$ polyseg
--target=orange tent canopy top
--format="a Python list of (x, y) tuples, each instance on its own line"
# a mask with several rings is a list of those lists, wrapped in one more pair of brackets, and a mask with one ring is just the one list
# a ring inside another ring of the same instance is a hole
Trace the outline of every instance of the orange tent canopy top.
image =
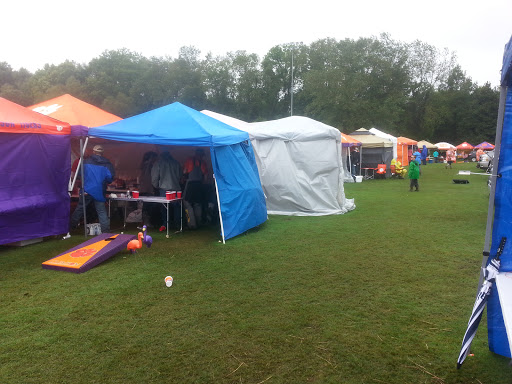
[(88, 127), (96, 127), (123, 120), (119, 117), (72, 96), (68, 94), (63, 95), (31, 106), (27, 108), (32, 110), (59, 120), (64, 121), (72, 125), (80, 125)]
[(342, 146), (344, 147), (348, 147), (361, 146), (362, 144), (361, 142), (346, 134), (341, 133), (342, 142)]
[(464, 142), (460, 144), (455, 147), (459, 150), (469, 150), (473, 149), (473, 146), (470, 144), (466, 142)]
[(68, 135), (72, 132), (69, 124), (30, 110), (20, 105), (0, 97), (0, 132), (15, 133), (30, 133), (41, 134), (64, 135)]
[(405, 145), (417, 145), (418, 143), (417, 141), (404, 137), (400, 137), (402, 136), (398, 137), (397, 138), (398, 144)]

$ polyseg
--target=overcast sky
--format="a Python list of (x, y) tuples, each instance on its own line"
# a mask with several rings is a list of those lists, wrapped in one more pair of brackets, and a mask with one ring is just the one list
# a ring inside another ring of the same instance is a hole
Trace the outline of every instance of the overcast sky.
[(65, 0), (6, 1), (2, 5), (0, 52), (0, 62), (4, 61), (17, 71), (21, 66), (33, 72), (47, 64), (60, 64), (67, 59), (80, 63), (87, 63), (106, 50), (126, 48), (146, 56), (163, 56), (178, 57), (179, 47), (191, 45), (199, 49), (203, 55), (210, 51), (215, 55), (223, 55), (230, 51), (243, 50), (263, 56), (272, 46), (294, 42), (310, 43), (328, 37), (338, 39), (378, 36), (384, 32), (389, 33), (392, 39), (408, 42), (418, 39), (440, 49), (446, 48), (456, 53), (459, 63), (468, 76), (481, 85), (488, 81), (494, 86), (499, 84), (501, 66), (504, 47), (512, 35), (512, 0), (431, 0), (427, 2), (406, 0), (327, 0), (300, 1), (274, 0), (242, 1), (238, 0), (194, 1), (158, 0), (135, 1), (129, 0), (91, 0), (80, 2)]

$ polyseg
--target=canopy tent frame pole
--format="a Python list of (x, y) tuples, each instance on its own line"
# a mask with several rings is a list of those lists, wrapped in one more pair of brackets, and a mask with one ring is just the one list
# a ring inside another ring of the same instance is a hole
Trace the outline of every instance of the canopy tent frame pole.
[(502, 134), (505, 108), (507, 90), (507, 86), (500, 86), (500, 95), (496, 134), (495, 145), (495, 154), (493, 162), (494, 163), (490, 180), (491, 180), (491, 189), (489, 197), (488, 210), (485, 239), (483, 253), (482, 266), (479, 279), (477, 294), (480, 290), (483, 282), (484, 277), (483, 272), (486, 267), (490, 253), (490, 246), (493, 223), (495, 203), (495, 194), (498, 172), (501, 138)]
[(360, 151), (360, 161), (359, 165), (360, 163), (359, 170), (359, 176), (361, 176), (362, 159), (362, 151), (363, 147), (361, 144)]
[(220, 221), (221, 229), (222, 241), (224, 245), (225, 243), (225, 237), (223, 225), (223, 221), (222, 217), (220, 200), (219, 195), (218, 187), (216, 179), (215, 174), (213, 174), (213, 178), (214, 178), (216, 194), (218, 206), (219, 217)]
[[(348, 156), (349, 168), (348, 170), (350, 175), (352, 175), (352, 171), (351, 156), (351, 147), (348, 147)], [(343, 150), (343, 147), (342, 148)]]
[[(83, 211), (84, 231), (84, 235), (87, 239), (87, 222), (86, 211), (85, 192), (85, 188), (84, 168), (83, 165), (80, 169), (81, 173), (82, 188), (82, 197)], [(80, 141), (80, 163), (83, 163), (84, 148), (85, 148), (83, 141), (83, 139), (81, 136)], [(79, 202), (80, 204), (80, 200), (79, 198)]]
[[(80, 153), (80, 155), (79, 162), (77, 166), (77, 171), (76, 169), (72, 182), (70, 179), (70, 182), (68, 186), (68, 192), (71, 194), (75, 185), (78, 175), (78, 170), (81, 169), (82, 162), (83, 156), (84, 155), (81, 148)], [(87, 146), (89, 137), (86, 137), (83, 150), (85, 151), (85, 149)]]

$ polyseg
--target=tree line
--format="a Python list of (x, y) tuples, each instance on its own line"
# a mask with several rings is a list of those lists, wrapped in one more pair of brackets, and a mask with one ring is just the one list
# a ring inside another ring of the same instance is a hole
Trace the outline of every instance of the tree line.
[(123, 118), (135, 115), (178, 101), (197, 110), (207, 109), (250, 122), (270, 120), (286, 117), (291, 113), (309, 117), (349, 133), (361, 127), (369, 128), (374, 127), (396, 136), (405, 136), (416, 140), (445, 141), (457, 144), (465, 140), (475, 145), (483, 141), (494, 141), (499, 97), (499, 92), (488, 83), (480, 85), (472, 81), (457, 62), (455, 54), (420, 41), (409, 43), (393, 40), (386, 33), (376, 37), (338, 40), (330, 38), (321, 39), (310, 44), (290, 43), (272, 47), (261, 60), (258, 55), (244, 51), (229, 52), (224, 55), (215, 56), (208, 54), (202, 59), (200, 51), (194, 47), (182, 47), (177, 57), (147, 57), (127, 49), (106, 51), (86, 64), (66, 61), (58, 65), (47, 64), (33, 74), (25, 69), (15, 70), (6, 62), (0, 62), (0, 96), (22, 105), (27, 106), (67, 93)]

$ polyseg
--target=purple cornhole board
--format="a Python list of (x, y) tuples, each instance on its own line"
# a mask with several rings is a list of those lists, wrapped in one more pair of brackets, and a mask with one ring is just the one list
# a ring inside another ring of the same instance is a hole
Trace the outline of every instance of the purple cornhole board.
[(43, 263), (42, 268), (47, 269), (66, 271), (76, 273), (82, 273), (90, 269), (108, 259), (120, 251), (126, 248), (130, 240), (137, 239), (135, 235), (105, 233), (95, 237)]

